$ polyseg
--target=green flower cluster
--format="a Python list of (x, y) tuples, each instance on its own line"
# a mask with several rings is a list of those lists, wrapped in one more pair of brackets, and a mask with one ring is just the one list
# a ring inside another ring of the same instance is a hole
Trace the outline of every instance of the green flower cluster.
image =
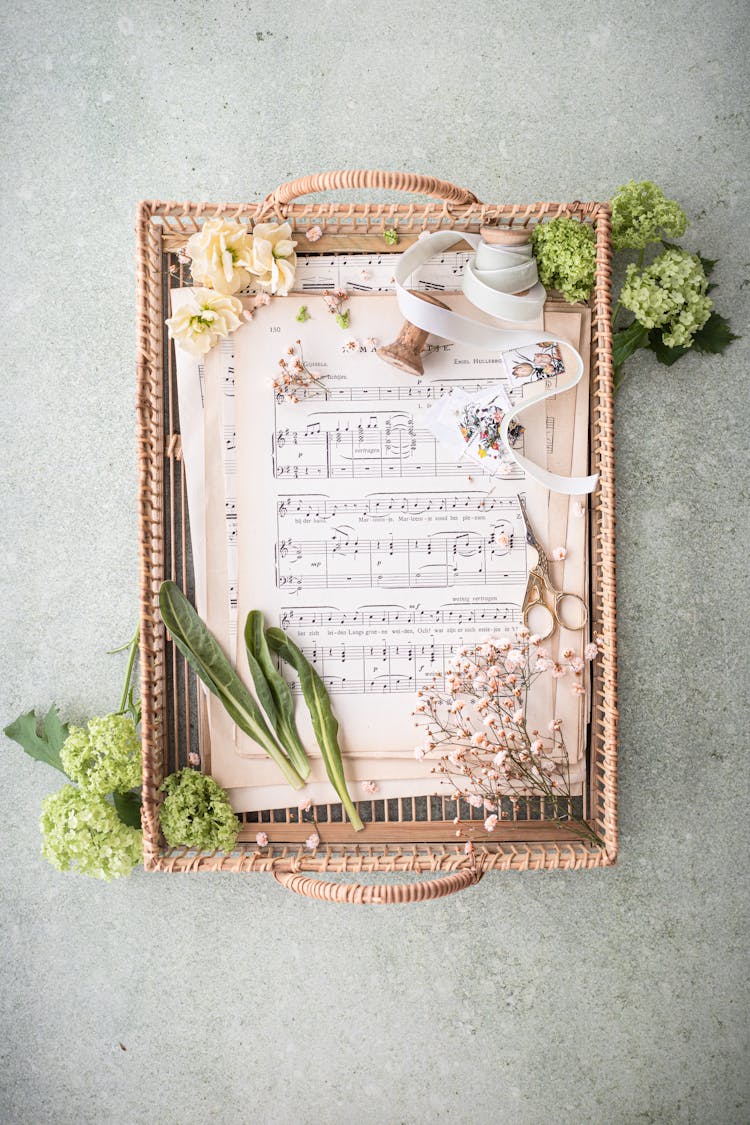
[(61, 872), (73, 868), (82, 874), (106, 880), (127, 875), (142, 861), (142, 837), (141, 832), (122, 823), (112, 805), (103, 796), (67, 785), (43, 801), (40, 824), (44, 838), (42, 855)]
[(676, 201), (667, 199), (662, 190), (651, 181), (630, 181), (617, 190), (611, 201), (612, 213), (611, 233), (614, 251), (630, 248), (642, 250), (650, 243), (661, 241), (664, 237), (677, 238), (684, 234), (688, 224), (686, 215)]
[(557, 289), (569, 303), (587, 299), (594, 284), (596, 264), (595, 234), (590, 227), (576, 220), (561, 216), (549, 222), (537, 225), (532, 232), (532, 242), (540, 280), (545, 287)]
[(236, 844), (239, 830), (238, 822), (225, 792), (213, 779), (190, 768), (186, 768), (166, 778), (160, 790), (168, 794), (160, 810), (160, 820), (165, 839), (170, 846), (185, 846), (202, 850), (211, 850), (231, 851)]
[(134, 722), (129, 716), (122, 714), (112, 714), (91, 719), (86, 728), (71, 727), (67, 738), (59, 753), (65, 771), (71, 779), (78, 782), (86, 791), (103, 797), (114, 792), (125, 792), (141, 784), (142, 774), (140, 744)]
[(707, 294), (707, 281), (703, 266), (698, 256), (677, 248), (671, 248), (658, 255), (648, 267), (639, 272), (633, 263), (628, 267), (620, 298), (622, 305), (634, 313), (637, 321), (646, 328), (661, 328), (663, 343), (668, 347), (691, 347), (695, 334), (706, 324), (714, 304)]

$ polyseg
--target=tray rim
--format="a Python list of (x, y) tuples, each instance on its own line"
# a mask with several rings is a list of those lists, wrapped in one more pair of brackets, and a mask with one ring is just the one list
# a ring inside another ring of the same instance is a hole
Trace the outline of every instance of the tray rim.
[[(610, 322), (611, 255), (609, 203), (598, 202), (516, 204), (450, 203), (313, 203), (280, 205), (272, 196), (263, 202), (242, 204), (178, 203), (158, 200), (142, 201), (137, 210), (137, 393), (140, 584), (144, 864), (148, 871), (367, 872), (455, 872), (479, 864), (483, 870), (565, 869), (610, 866), (616, 861), (618, 842), (617, 809), (617, 689), (612, 347)], [(468, 229), (494, 222), (523, 227), (566, 214), (590, 223), (596, 234), (596, 278), (592, 302), (592, 459), (602, 478), (592, 503), (591, 560), (593, 616), (605, 638), (605, 652), (593, 677), (590, 737), (591, 819), (605, 844), (601, 850), (560, 828), (556, 840), (481, 841), (470, 858), (456, 842), (392, 844), (360, 841), (321, 846), (313, 855), (294, 845), (279, 844), (262, 850), (249, 843), (226, 855), (166, 847), (161, 840), (158, 817), (160, 773), (165, 759), (166, 637), (157, 609), (158, 589), (165, 572), (165, 465), (171, 453), (165, 441), (164, 395), (164, 243), (179, 244), (208, 217), (219, 216), (251, 220), (269, 215), (269, 201), (274, 216), (291, 219), (296, 231), (317, 223), (333, 234), (381, 232), (386, 224), (401, 232), (448, 227)]]

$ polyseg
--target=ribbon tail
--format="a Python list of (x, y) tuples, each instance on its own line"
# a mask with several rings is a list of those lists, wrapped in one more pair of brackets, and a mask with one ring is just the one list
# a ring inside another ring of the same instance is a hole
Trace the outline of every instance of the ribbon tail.
[[(543, 468), (530, 459), (519, 454), (513, 447), (510, 440), (509, 431), (511, 424), (518, 419), (525, 409), (537, 405), (546, 399), (562, 392), (555, 390), (520, 406), (504, 415), (500, 432), (501, 441), (508, 454), (527, 476), (535, 480), (549, 490), (566, 495), (584, 495), (592, 493), (597, 488), (599, 473), (584, 477), (566, 477), (551, 472)], [(563, 390), (572, 390), (580, 377)]]

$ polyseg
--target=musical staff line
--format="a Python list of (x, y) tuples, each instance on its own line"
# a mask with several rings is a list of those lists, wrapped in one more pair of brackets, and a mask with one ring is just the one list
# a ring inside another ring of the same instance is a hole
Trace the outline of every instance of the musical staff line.
[(346, 515), (364, 518), (376, 518), (396, 514), (415, 515), (445, 513), (476, 513), (489, 514), (499, 511), (518, 511), (517, 499), (481, 495), (467, 492), (449, 495), (418, 492), (394, 495), (390, 493), (375, 494), (362, 500), (334, 500), (322, 495), (301, 494), (278, 497), (278, 516), (283, 519), (288, 516), (325, 519)]
[[(389, 415), (383, 427), (371, 423), (326, 430), (319, 428), (320, 422), (311, 423), (305, 430), (282, 429), (274, 434), (272, 453), (275, 478), (312, 479), (372, 478), (389, 479), (429, 475), (438, 476), (491, 475), (491, 471), (473, 463), (463, 463), (445, 452), (441, 444), (429, 431), (415, 428), (412, 419), (394, 422)], [(517, 464), (510, 463), (504, 477), (510, 480), (524, 480), (524, 473)], [(522, 438), (517, 448), (523, 449)]]
[(332, 588), (370, 588), (378, 589), (451, 587), (456, 586), (514, 585), (522, 581), (526, 566), (526, 545), (523, 537), (514, 536), (514, 525), (509, 521), (500, 521), (488, 537), (472, 532), (439, 532), (421, 539), (388, 537), (374, 540), (358, 538), (341, 529), (334, 529), (330, 540), (305, 540), (283, 539), (278, 543), (276, 557), (278, 586), (292, 590)]
[(279, 618), (282, 629), (328, 626), (326, 627), (371, 627), (377, 625), (398, 626), (448, 626), (483, 625), (488, 624), (514, 626), (520, 622), (520, 608), (512, 603), (489, 603), (484, 605), (470, 606), (449, 606), (438, 609), (407, 608), (400, 606), (368, 606), (349, 611), (343, 611), (335, 607), (283, 607)]
[[(430, 685), (435, 674), (445, 674), (447, 662), (456, 654), (455, 642), (451, 644), (434, 643), (420, 644), (372, 645), (346, 644), (302, 646), (302, 652), (318, 671), (328, 690), (333, 694), (388, 694), (412, 692)], [(289, 683), (294, 694), (300, 694), (299, 682), (295, 679)]]

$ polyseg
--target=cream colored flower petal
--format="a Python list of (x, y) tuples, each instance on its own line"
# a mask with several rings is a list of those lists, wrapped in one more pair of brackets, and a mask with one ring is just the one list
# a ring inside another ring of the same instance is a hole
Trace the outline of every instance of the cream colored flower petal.
[(273, 265), (273, 275), (272, 292), (277, 293), (284, 296), (287, 295), (292, 286), (294, 281), (295, 271), (293, 265), (285, 259), (275, 259)]
[(234, 263), (231, 251), (225, 248), (221, 253), (221, 261), (223, 270), (224, 278), (228, 285), (232, 285), (234, 270)]
[(291, 232), (288, 223), (281, 224), (269, 223), (259, 223), (254, 226), (253, 231), (253, 235), (254, 239), (261, 239), (267, 241), (273, 241), (273, 237), (277, 234), (283, 226), (287, 228), (283, 236), (288, 237)]
[(270, 272), (273, 264), (273, 250), (272, 243), (266, 239), (254, 237), (253, 256), (253, 270), (260, 275)]
[(287, 258), (293, 253), (296, 243), (289, 239), (281, 239), (275, 243), (273, 250), (274, 258)]
[(268, 291), (273, 292), (273, 273), (270, 269), (269, 271), (255, 276), (255, 283), (261, 288)]

